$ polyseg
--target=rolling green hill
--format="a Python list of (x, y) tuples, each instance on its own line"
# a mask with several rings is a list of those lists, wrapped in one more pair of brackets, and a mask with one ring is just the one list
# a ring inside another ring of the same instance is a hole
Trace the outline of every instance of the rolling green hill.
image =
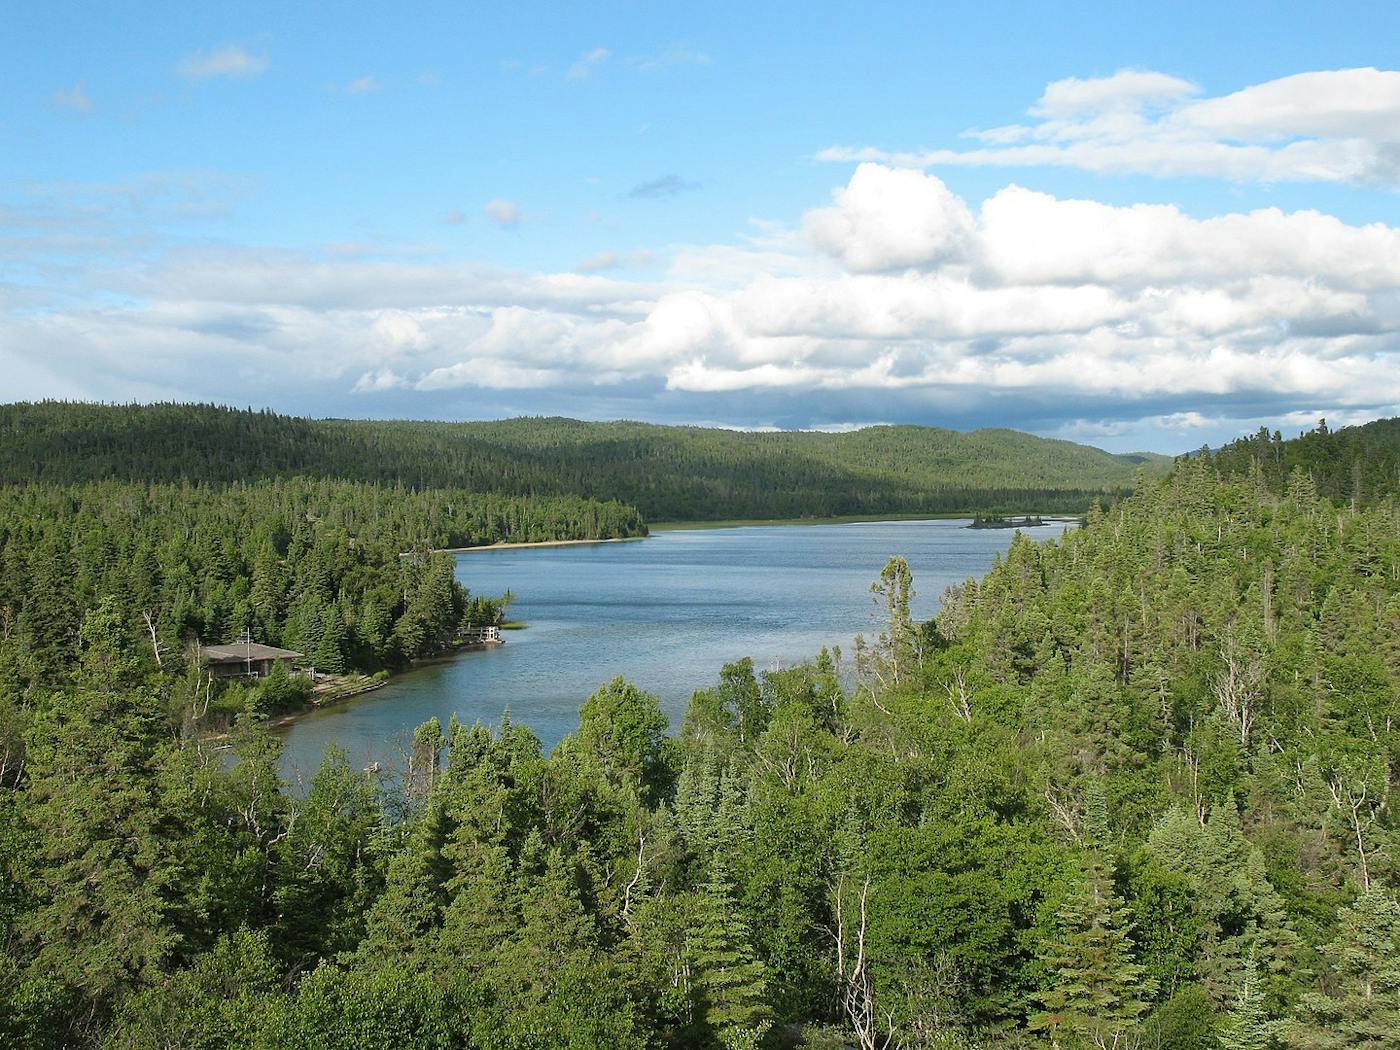
[(879, 426), (843, 434), (804, 432), (759, 433), (626, 422), (592, 423), (554, 417), (466, 423), (305, 419), (211, 405), (108, 405), (44, 402), (0, 406), (0, 480), (69, 482), (105, 479), (223, 483), (269, 477), (303, 476), (520, 495), (578, 495), (629, 502), (652, 521), (811, 517), (870, 514), (1084, 510), (1095, 497), (1116, 495), (1130, 488), (1139, 469), (1165, 469), (1167, 458), (1140, 454), (1118, 456), (1090, 447), (997, 428), (967, 433), (918, 426)]

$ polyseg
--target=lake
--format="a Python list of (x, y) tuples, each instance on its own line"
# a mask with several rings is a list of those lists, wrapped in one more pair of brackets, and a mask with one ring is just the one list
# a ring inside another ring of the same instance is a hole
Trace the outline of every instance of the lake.
[[(498, 723), (503, 711), (531, 727), (548, 748), (576, 728), (579, 706), (597, 687), (619, 674), (657, 695), (676, 729), (692, 692), (715, 683), (722, 664), (750, 655), (759, 671), (812, 658), (825, 646), (840, 645), (849, 656), (854, 635), (879, 633), (869, 589), (890, 555), (904, 555), (914, 575), (916, 619), (933, 617), (945, 587), (985, 573), (1011, 542), (1013, 530), (967, 530), (967, 519), (836, 524), (760, 526), (659, 531), (642, 541), (578, 546), (482, 550), (457, 554), (457, 578), (476, 594), (496, 595), (510, 589), (516, 597), (508, 618), (528, 622), (526, 630), (505, 632), (506, 644), (427, 664), (398, 677), (379, 691), (304, 716), (285, 729), (284, 771), (290, 779), (310, 777), (328, 744), (339, 743), (357, 766), (375, 762), (399, 764), (401, 747), (417, 725), (432, 717)], [(1059, 536), (1068, 526), (1057, 522), (1029, 531), (1037, 540)]]

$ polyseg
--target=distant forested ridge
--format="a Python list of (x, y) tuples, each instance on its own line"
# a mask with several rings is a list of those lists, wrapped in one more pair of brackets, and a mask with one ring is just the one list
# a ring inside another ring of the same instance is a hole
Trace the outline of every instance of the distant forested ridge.
[(1338, 501), (1366, 502), (1386, 498), (1400, 491), (1400, 418), (1390, 418), (1332, 431), (1323, 419), (1315, 429), (1292, 439), (1284, 439), (1280, 432), (1261, 428), (1256, 434), (1234, 441), (1211, 455), (1213, 462), (1221, 472), (1237, 474), (1255, 470), (1274, 491), (1281, 491), (1295, 470), (1301, 469), (1311, 477), (1322, 495)]
[(189, 645), (232, 642), (246, 629), (258, 641), (303, 652), (323, 672), (392, 668), (449, 646), (463, 623), (484, 610), (456, 581), (451, 557), (429, 553), (432, 548), (565, 539), (593, 539), (645, 535), (645, 525), (633, 508), (574, 497), (528, 498), (322, 480), (290, 479), (224, 484), (105, 482), (0, 484), (0, 683), (26, 693), (67, 679), (82, 648), (80, 627), (85, 613), (108, 600), (133, 639), (143, 634), (166, 674), (190, 668)]
[(948, 591), (936, 621), (917, 624), (908, 611), (917, 579), (897, 556), (871, 585), (876, 625), (847, 658), (826, 652), (807, 665), (757, 671), (750, 660), (725, 666), (670, 734), (656, 698), (616, 679), (582, 702), (578, 730), (548, 754), (526, 726), (421, 725), (399, 771), (356, 772), (334, 748), (304, 795), (286, 792), (276, 777), (277, 742), (255, 723), (240, 724), (227, 757), (187, 731), (179, 683), (159, 674), (128, 613), (106, 601), (84, 611), (64, 677), (28, 693), (0, 678), (0, 1043), (30, 1047), (380, 1048), (438, 1050), (834, 1048), (972, 1050), (1378, 1050), (1396, 1047), (1400, 1018), (1400, 511), (1393, 488), (1355, 502), (1319, 494), (1338, 482), (1325, 468), (1294, 470), (1277, 486), (1260, 471), (1221, 474), (1211, 457), (1191, 457), (1055, 542), (1018, 536), (990, 574)]
[(0, 480), (83, 481), (111, 478), (142, 481), (227, 483), (271, 476), (306, 476), (515, 495), (578, 495), (634, 505), (650, 521), (792, 518), (868, 514), (1047, 511), (1081, 513), (1096, 498), (1124, 493), (1140, 469), (1163, 470), (1166, 456), (1116, 456), (1093, 448), (1006, 430), (956, 431), (914, 426), (877, 426), (846, 434), (758, 433), (625, 422), (591, 423), (548, 417), (469, 423), (312, 420), (205, 405), (114, 406), (45, 402), (0, 406)]

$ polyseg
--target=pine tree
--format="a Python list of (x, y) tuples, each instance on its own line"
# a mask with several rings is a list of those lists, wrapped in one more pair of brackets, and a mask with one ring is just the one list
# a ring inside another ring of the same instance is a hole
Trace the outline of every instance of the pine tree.
[(1289, 924), (1284, 901), (1268, 879), (1262, 852), (1244, 836), (1237, 809), (1231, 804), (1213, 807), (1205, 827), (1176, 807), (1161, 818), (1149, 836), (1147, 850), (1165, 864), (1187, 875), (1197, 892), (1196, 906), (1204, 939), (1195, 964), (1203, 986), (1222, 1010), (1233, 1001), (1247, 958), (1253, 958), (1258, 965), (1261, 987), (1267, 1001), (1277, 1007), (1292, 979), (1298, 938)]
[(905, 558), (895, 556), (889, 558), (877, 581), (870, 586), (872, 598), (883, 620), (883, 628), (874, 654), (872, 670), (880, 680), (889, 685), (898, 686), (909, 675), (918, 656), (918, 635), (909, 609), (914, 596), (912, 573)]
[(1305, 994), (1297, 1023), (1284, 1034), (1289, 1045), (1300, 1050), (1341, 1050), (1348, 1047), (1369, 1050), (1393, 1050), (1400, 1047), (1400, 904), (1388, 893), (1376, 887), (1365, 893), (1341, 913), (1339, 933), (1324, 954), (1336, 978), (1326, 991)]
[(1133, 926), (1124, 903), (1112, 890), (1111, 877), (1095, 851), (1089, 855), (1085, 880), (1077, 894), (1060, 909), (1059, 916), (1063, 932), (1061, 940), (1051, 946), (1044, 959), (1056, 976), (1053, 987), (1034, 996), (1047, 1008), (1029, 1020), (1032, 1030), (1047, 1030), (1057, 1047), (1062, 1036), (1088, 1039), (1098, 1046), (1115, 1046), (1147, 1009), (1153, 983), (1144, 976), (1145, 968), (1132, 960), (1129, 936)]
[(453, 868), (443, 852), (451, 829), (441, 799), (435, 796), (429, 799), (404, 842), (393, 854), (383, 890), (370, 909), (366, 919), (366, 934), (357, 951), (361, 959), (369, 963), (387, 956), (408, 957), (431, 950), (435, 946), (449, 896), (447, 886)]
[(311, 655), (317, 670), (335, 674), (344, 672), (346, 665), (344, 650), (348, 639), (348, 635), (342, 614), (338, 605), (332, 602), (322, 608), (322, 631), (316, 647)]
[(713, 750), (708, 747), (697, 756), (693, 750), (678, 779), (674, 805), (675, 820), (692, 852), (708, 851), (713, 841), (712, 833), (719, 790), (720, 775), (718, 761)]
[(125, 639), (114, 603), (106, 602), (85, 619), (81, 633), (86, 647), (77, 689), (51, 697), (28, 732), (29, 782), (25, 797), (26, 818), (40, 845), (29, 892), (42, 903), (24, 918), (20, 932), (36, 950), (40, 965), (58, 980), (81, 991), (95, 1006), (104, 1005), (127, 988), (157, 979), (179, 938), (168, 919), (169, 901), (179, 868), (164, 830), (155, 773), (159, 744), (161, 707), (157, 696), (130, 684), (140, 665)]
[(1244, 960), (1236, 1000), (1228, 1015), (1228, 1019), (1218, 1035), (1223, 1050), (1263, 1050), (1270, 1046), (1281, 1028), (1280, 1022), (1269, 1019), (1261, 987), (1257, 963), (1251, 954)]
[(695, 986), (699, 996), (698, 1013), (713, 1038), (726, 1047), (757, 1043), (769, 1026), (771, 1012), (766, 1002), (766, 972), (762, 961), (756, 958), (745, 922), (735, 900), (733, 885), (723, 865), (715, 864), (709, 879), (700, 892), (697, 911), (689, 933), (688, 946)]

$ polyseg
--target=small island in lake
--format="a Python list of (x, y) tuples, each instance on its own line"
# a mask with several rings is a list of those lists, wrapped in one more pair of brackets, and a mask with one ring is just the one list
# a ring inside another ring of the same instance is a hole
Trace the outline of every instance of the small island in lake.
[(973, 529), (1001, 529), (1039, 527), (1046, 524), (1039, 515), (1027, 515), (1022, 517), (978, 516), (966, 527)]

